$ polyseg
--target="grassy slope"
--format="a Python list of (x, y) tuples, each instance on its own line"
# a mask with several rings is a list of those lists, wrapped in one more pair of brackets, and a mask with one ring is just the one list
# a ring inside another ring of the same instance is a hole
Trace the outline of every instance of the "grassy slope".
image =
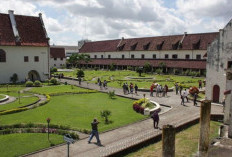
[[(191, 156), (195, 153), (197, 152), (199, 136), (199, 124), (197, 124), (183, 131), (179, 132), (176, 136), (176, 146), (175, 144), (176, 149), (175, 156), (178, 157), (182, 157)], [(162, 156), (162, 142), (157, 142), (159, 143), (152, 144), (137, 151), (127, 155), (129, 157), (149, 157), (153, 156), (154, 157), (158, 157)], [(212, 139), (218, 136), (218, 128), (219, 130), (220, 123), (212, 121), (211, 120), (210, 128), (211, 126), (210, 133), (210, 139)]]
[[(14, 134), (4, 135), (0, 135), (0, 156), (3, 157), (12, 157), (22, 155), (28, 153), (45, 148), (50, 147), (50, 144), (47, 139), (47, 134), (32, 133), (28, 133), (26, 134)], [(50, 134), (50, 141), (54, 144), (58, 144), (63, 143), (63, 136), (54, 134)]]
[[(100, 120), (101, 124), (99, 126), (99, 130), (103, 131), (117, 127), (140, 120), (146, 117), (133, 111), (132, 104), (133, 100), (128, 99), (119, 97), (113, 100), (109, 98), (107, 94), (99, 93), (95, 93), (93, 94), (83, 94), (71, 95), (57, 96), (51, 97), (51, 101), (47, 104), (43, 106), (39, 107), (35, 109), (13, 114), (9, 115), (5, 115), (1, 116), (0, 123), (2, 124), (6, 124), (25, 123), (29, 122), (40, 123), (46, 123), (46, 118), (49, 117), (51, 118), (51, 123), (56, 124), (65, 125), (69, 125), (75, 129), (90, 129), (90, 123), (95, 116)], [(109, 119), (113, 121), (113, 123), (105, 126), (103, 119), (100, 118), (100, 111), (107, 109), (112, 112), (112, 115)]]

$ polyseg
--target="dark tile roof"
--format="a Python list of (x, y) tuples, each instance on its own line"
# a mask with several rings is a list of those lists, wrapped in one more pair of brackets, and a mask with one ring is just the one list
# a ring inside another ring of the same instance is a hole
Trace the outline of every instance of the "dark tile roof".
[(92, 59), (92, 61), (87, 63), (82, 62), (82, 64), (102, 65), (110, 65), (113, 63), (115, 63), (115, 65), (128, 66), (144, 66), (145, 63), (148, 62), (154, 67), (159, 67), (159, 63), (162, 62), (164, 62), (165, 63), (167, 68), (180, 68), (197, 69), (206, 69), (206, 61), (204, 60), (167, 60), (161, 59), (157, 60), (141, 59)]
[[(17, 15), (16, 15), (15, 14), (15, 19), (20, 38), (21, 38), (20, 46), (49, 46), (48, 41), (48, 39), (47, 39), (44, 31), (39, 17)], [(13, 46), (18, 45), (16, 42), (11, 24), (9, 14), (4, 14), (0, 13), (0, 46)]]
[(65, 49), (63, 48), (50, 48), (50, 58), (65, 58)]
[(85, 43), (80, 50), (81, 53), (90, 52), (105, 52), (124, 51), (141, 51), (146, 50), (150, 51), (163, 50), (174, 50), (178, 48), (178, 49), (183, 50), (194, 50), (192, 49), (206, 50), (209, 43), (211, 43), (216, 37), (219, 33), (218, 32), (215, 32), (211, 33), (188, 34), (184, 37), (182, 44), (179, 44), (184, 36), (182, 35), (162, 36), (152, 37), (137, 38), (112, 40), (100, 41)]

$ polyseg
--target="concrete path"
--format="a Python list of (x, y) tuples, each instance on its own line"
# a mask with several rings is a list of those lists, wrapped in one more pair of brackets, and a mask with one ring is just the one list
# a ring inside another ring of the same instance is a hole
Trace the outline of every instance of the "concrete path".
[[(74, 144), (70, 145), (70, 157), (74, 156), (81, 157), (92, 157), (107, 156), (115, 152), (119, 151), (148, 139), (152, 138), (162, 133), (159, 129), (154, 130), (153, 125), (152, 119), (148, 119), (142, 121), (100, 134), (100, 138), (102, 142), (102, 146), (96, 146), (96, 139), (93, 138), (91, 145), (87, 143), (87, 139), (83, 139), (78, 141)], [(122, 89), (110, 88), (110, 87), (106, 90), (102, 90), (100, 91), (106, 92), (114, 90), (117, 95), (122, 95), (128, 97), (138, 98), (143, 98), (143, 94), (146, 94), (146, 98), (149, 98), (161, 104), (172, 106), (171, 110), (160, 115), (160, 125), (161, 129), (164, 124), (171, 124), (176, 126), (176, 127), (187, 122), (195, 119), (199, 117), (199, 102), (197, 107), (193, 106), (193, 102), (191, 101), (184, 106), (180, 105), (180, 95), (175, 95), (175, 92), (168, 93), (168, 97), (150, 97), (149, 93), (141, 92), (137, 95), (123, 95)], [(62, 157), (67, 155), (67, 146), (63, 145), (58, 147), (30, 155), (36, 157)], [(222, 107), (218, 105), (212, 105), (212, 109), (211, 113), (222, 114)], [(97, 85), (93, 84), (82, 83), (81, 87), (92, 89), (101, 90)], [(61, 81), (69, 84), (78, 85), (77, 81), (70, 80), (66, 80), (62, 79)]]

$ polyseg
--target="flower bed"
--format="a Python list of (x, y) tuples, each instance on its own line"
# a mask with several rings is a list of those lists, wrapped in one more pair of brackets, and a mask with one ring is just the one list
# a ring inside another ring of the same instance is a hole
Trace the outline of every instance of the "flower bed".
[(133, 109), (138, 113), (145, 114), (143, 115), (148, 115), (153, 112), (157, 110), (160, 110), (160, 105), (157, 103), (153, 101), (147, 100), (149, 99), (142, 99), (144, 98), (140, 99), (136, 101), (134, 101), (133, 105)]

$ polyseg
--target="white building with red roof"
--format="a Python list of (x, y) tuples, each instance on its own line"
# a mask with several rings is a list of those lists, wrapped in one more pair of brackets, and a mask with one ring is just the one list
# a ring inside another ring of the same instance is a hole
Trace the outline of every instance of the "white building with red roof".
[(89, 54), (92, 62), (85, 63), (81, 66), (95, 67), (104, 68), (108, 68), (110, 64), (114, 63), (118, 69), (125, 69), (129, 66), (134, 67), (144, 66), (145, 63), (150, 63), (153, 68), (158, 68), (160, 63), (163, 62), (166, 66), (166, 71), (172, 72), (176, 70), (180, 71), (184, 71), (188, 69), (201, 72), (201, 73), (205, 72), (206, 68), (206, 59), (204, 56), (207, 50), (207, 46), (214, 40), (219, 33), (217, 32), (213, 32), (209, 33), (189, 34), (185, 33), (181, 35), (162, 36), (152, 37), (121, 39), (112, 40), (89, 42), (84, 44), (80, 50), (80, 54), (81, 53)]
[(9, 11), (9, 14), (4, 14), (0, 13), (0, 83), (10, 83), (10, 77), (15, 73), (17, 74), (19, 82), (26, 81), (24, 80), (29, 79), (33, 81), (38, 80), (42, 81), (49, 78), (49, 53), (50, 49), (49, 44), (49, 39), (46, 32), (42, 18), (41, 13), (38, 17), (19, 15), (14, 15), (13, 11)]
[(61, 68), (66, 66), (66, 61), (65, 52), (65, 48), (57, 47), (51, 47), (50, 50), (50, 60), (49, 65), (50, 63), (50, 68), (52, 67)]

